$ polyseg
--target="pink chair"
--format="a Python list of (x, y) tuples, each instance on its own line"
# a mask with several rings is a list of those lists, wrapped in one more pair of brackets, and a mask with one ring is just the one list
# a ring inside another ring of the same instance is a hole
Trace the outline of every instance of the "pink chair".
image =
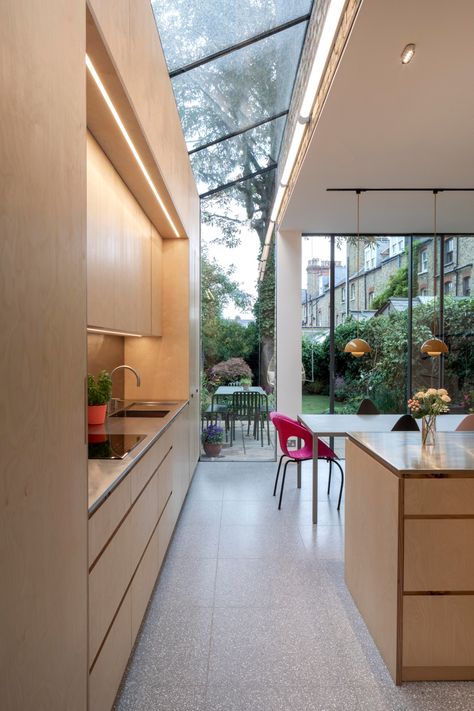
[[(282, 498), (283, 494), (287, 465), (291, 462), (300, 462), (313, 459), (313, 440), (311, 432), (295, 420), (284, 415), (278, 412), (270, 412), (270, 418), (277, 430), (281, 449), (283, 453), (280, 458), (276, 476), (273, 494), (275, 497), (282, 462), (285, 457), (289, 458), (284, 467), (278, 509), (281, 509)], [(336, 464), (340, 471), (341, 477), (341, 482), (337, 510), (341, 509), (340, 508), (344, 479), (343, 471), (338, 461), (338, 457), (330, 447), (320, 440), (318, 440), (318, 459), (323, 459), (329, 462), (330, 469), (328, 491), (330, 486), (331, 470), (332, 463)], [(298, 438), (304, 441), (304, 445), (299, 449), (289, 450), (287, 445), (290, 438)]]
[(456, 431), (474, 431), (474, 412), (473, 414), (469, 414), (462, 420), (458, 426), (457, 425)]

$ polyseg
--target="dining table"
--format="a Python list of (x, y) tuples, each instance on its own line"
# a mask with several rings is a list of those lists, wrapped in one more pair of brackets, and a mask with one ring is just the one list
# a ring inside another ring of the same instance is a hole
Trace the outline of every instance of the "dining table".
[[(369, 415), (349, 414), (299, 414), (298, 421), (302, 424), (312, 433), (313, 441), (313, 452), (318, 453), (318, 439), (322, 437), (347, 437), (349, 433), (389, 433), (402, 414), (373, 414)], [(317, 525), (318, 519), (318, 457), (314, 456), (312, 462), (312, 523)], [(465, 415), (445, 414), (437, 417), (437, 430), (444, 432), (451, 432), (455, 431), (460, 422), (464, 419)], [(301, 482), (301, 465), (298, 464), (298, 486)], [(421, 446), (421, 431), (420, 433), (420, 448)]]

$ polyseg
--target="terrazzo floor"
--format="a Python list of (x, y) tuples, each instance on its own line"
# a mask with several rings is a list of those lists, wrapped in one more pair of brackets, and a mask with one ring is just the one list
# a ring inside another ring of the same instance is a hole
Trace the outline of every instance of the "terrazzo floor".
[(395, 687), (343, 582), (343, 514), (336, 511), (338, 481), (335, 475), (330, 500), (326, 495), (326, 465), (320, 464), (319, 525), (311, 525), (311, 486), (310, 463), (304, 464), (302, 489), (297, 491), (295, 471), (289, 471), (281, 512), (272, 496), (275, 463), (225, 462), (199, 464), (116, 701), (115, 711), (468, 711), (474, 709), (474, 683), (411, 683)]

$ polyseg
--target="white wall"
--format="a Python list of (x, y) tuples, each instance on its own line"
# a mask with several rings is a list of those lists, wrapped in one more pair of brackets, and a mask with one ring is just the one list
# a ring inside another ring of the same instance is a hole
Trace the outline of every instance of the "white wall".
[(290, 231), (277, 231), (276, 242), (276, 342), (277, 364), (277, 406), (278, 410), (289, 416), (294, 417), (302, 411), (301, 350), (301, 255), (302, 241), (300, 232)]

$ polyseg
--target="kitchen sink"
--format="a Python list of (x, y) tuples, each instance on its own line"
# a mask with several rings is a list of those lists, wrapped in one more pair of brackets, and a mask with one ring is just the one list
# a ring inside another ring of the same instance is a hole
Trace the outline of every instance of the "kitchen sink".
[(169, 414), (170, 410), (158, 409), (149, 407), (145, 408), (141, 407), (139, 409), (137, 405), (134, 405), (115, 413), (110, 416), (113, 417), (143, 417), (160, 418), (165, 417)]

